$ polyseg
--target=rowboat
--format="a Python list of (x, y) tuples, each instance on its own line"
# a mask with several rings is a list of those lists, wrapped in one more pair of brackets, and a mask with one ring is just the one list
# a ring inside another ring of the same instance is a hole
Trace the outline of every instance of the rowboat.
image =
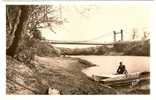
[(121, 74), (116, 74), (118, 75), (114, 74), (105, 74), (100, 76), (94, 75), (92, 75), (92, 79), (95, 81), (101, 82), (101, 83), (112, 86), (113, 85), (121, 85), (119, 86), (124, 85), (135, 85), (139, 83), (140, 81), (149, 80), (149, 76), (150, 72), (134, 72), (136, 73)]

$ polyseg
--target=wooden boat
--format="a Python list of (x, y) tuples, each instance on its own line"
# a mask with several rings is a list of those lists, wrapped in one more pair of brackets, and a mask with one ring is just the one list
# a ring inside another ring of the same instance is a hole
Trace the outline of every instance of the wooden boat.
[(101, 76), (93, 75), (92, 78), (95, 82), (96, 81), (103, 83), (107, 85), (135, 85), (141, 81), (144, 80), (148, 80), (149, 78), (149, 74), (151, 73), (147, 72), (138, 72), (134, 73), (130, 73), (126, 75), (127, 74), (120, 74), (116, 75), (110, 74), (111, 75), (106, 74)]

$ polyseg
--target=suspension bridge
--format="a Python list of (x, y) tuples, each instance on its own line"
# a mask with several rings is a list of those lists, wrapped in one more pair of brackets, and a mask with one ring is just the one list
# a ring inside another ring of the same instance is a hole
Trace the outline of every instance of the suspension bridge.
[[(91, 39), (80, 41), (64, 41), (60, 40), (62, 41), (58, 40), (47, 40), (46, 42), (53, 44), (64, 44), (79, 45), (112, 45), (120, 43), (123, 43), (127, 42), (122, 40), (124, 40), (123, 35), (123, 30), (122, 29), (118, 32), (114, 31), (112, 32), (113, 34), (113, 42), (91, 42), (94, 40), (99, 40), (97, 39), (105, 37), (109, 35), (110, 36), (111, 35), (112, 37), (112, 34), (110, 32), (106, 34), (106, 33), (99, 36), (95, 37)], [(117, 39), (117, 35), (120, 35), (120, 39), (118, 41)]]

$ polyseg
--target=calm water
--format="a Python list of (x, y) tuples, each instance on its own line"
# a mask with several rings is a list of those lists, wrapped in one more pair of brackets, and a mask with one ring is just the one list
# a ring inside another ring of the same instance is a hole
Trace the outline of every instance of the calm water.
[(92, 74), (97, 75), (110, 74), (114, 74), (116, 71), (119, 65), (119, 62), (122, 61), (129, 73), (138, 72), (147, 71), (151, 70), (149, 68), (150, 64), (149, 57), (139, 56), (75, 56), (86, 60), (87, 60), (97, 65), (98, 66), (88, 68), (82, 71), (85, 73), (89, 76), (94, 75)]

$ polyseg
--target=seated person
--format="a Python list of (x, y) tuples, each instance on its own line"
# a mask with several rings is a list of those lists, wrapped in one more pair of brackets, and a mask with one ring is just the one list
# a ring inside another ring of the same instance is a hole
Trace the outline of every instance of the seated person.
[(117, 74), (127, 74), (128, 73), (125, 67), (126, 66), (121, 63), (123, 62), (120, 62), (120, 64), (117, 70)]

